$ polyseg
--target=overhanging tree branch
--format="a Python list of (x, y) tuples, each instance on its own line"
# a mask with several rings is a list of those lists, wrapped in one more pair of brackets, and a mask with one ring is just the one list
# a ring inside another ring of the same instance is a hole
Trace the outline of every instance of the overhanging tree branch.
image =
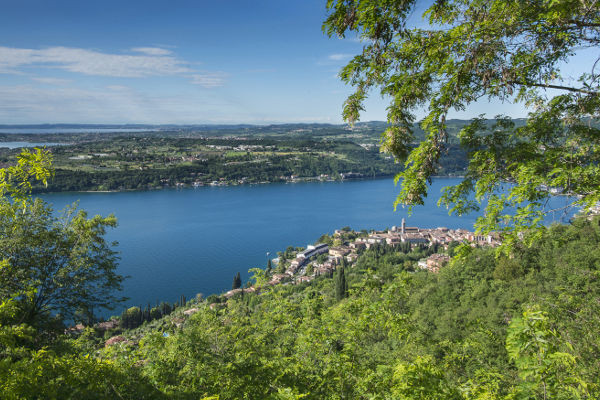
[(596, 95), (600, 94), (600, 92), (587, 90), (585, 89), (571, 87), (559, 85), (545, 84), (527, 82), (519, 81), (509, 81), (508, 84), (535, 87), (563, 90), (579, 93), (592, 95)]

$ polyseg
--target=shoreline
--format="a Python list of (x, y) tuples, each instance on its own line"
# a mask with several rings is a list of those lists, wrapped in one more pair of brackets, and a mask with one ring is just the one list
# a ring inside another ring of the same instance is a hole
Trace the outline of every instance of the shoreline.
[[(283, 181), (244, 182), (231, 184), (232, 183), (204, 184), (200, 185), (190, 184), (177, 184), (173, 186), (168, 185), (162, 187), (158, 187), (138, 189), (100, 190), (77, 190), (55, 191), (43, 191), (35, 192), (36, 195), (45, 194), (70, 193), (110, 193), (137, 192), (167, 190), (192, 189), (211, 187), (223, 187), (246, 186), (258, 185), (277, 184), (317, 183), (346, 182), (376, 180), (394, 178), (394, 174), (389, 174), (372, 177), (368, 177), (337, 179), (301, 178), (293, 180)], [(431, 178), (438, 179), (463, 179), (465, 175), (436, 175)]]

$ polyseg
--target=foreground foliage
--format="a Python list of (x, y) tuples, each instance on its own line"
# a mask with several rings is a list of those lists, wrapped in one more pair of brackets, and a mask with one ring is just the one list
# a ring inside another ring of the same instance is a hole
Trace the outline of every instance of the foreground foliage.
[(600, 228), (598, 222), (579, 219), (572, 226), (556, 225), (531, 247), (516, 247), (512, 257), (497, 257), (492, 249), (474, 249), (436, 274), (414, 268), (411, 255), (381, 247), (365, 251), (354, 266), (345, 268), (348, 296), (338, 301), (335, 278), (321, 277), (309, 284), (277, 286), (260, 294), (247, 294), (222, 303), (192, 302), (186, 307), (198, 309), (191, 317), (184, 317), (182, 307), (165, 317), (124, 333), (125, 341), (100, 349), (92, 331), (73, 339), (62, 337), (42, 351), (25, 349), (0, 363), (0, 389), (6, 398), (31, 398), (30, 393), (83, 393), (80, 398), (133, 398), (195, 399), (213, 396), (223, 399), (588, 399), (599, 398), (600, 322)]
[(45, 183), (52, 174), (50, 154), (43, 150), (23, 151), (15, 165), (0, 170), (0, 399), (58, 398), (62, 399), (107, 398), (126, 396), (133, 397), (148, 390), (158, 392), (153, 387), (140, 381), (127, 381), (140, 371), (123, 367), (116, 368), (112, 362), (100, 360), (80, 352), (65, 341), (63, 317), (90, 317), (95, 307), (109, 307), (115, 300), (112, 291), (120, 287), (121, 277), (116, 274), (116, 254), (104, 239), (105, 228), (115, 225), (114, 217), (104, 218), (98, 216), (88, 219), (84, 211), (69, 210), (62, 219), (53, 216), (51, 208), (40, 200), (32, 200), (29, 193), (35, 180)]
[(119, 299), (115, 297), (114, 290), (119, 289), (123, 278), (115, 272), (117, 264), (117, 254), (103, 237), (107, 228), (116, 226), (116, 220), (113, 215), (106, 218), (99, 216), (88, 218), (87, 213), (73, 208), (66, 210), (63, 216), (58, 218), (53, 215), (53, 209), (38, 199), (29, 203), (24, 211), (19, 204), (0, 204), (0, 259), (8, 260), (8, 264), (0, 270), (0, 298), (7, 298), (14, 293), (23, 293), (32, 288), (36, 291), (30, 299), (21, 298), (19, 304), (22, 309), (21, 321), (32, 324), (51, 314), (59, 314), (65, 318), (73, 318), (77, 312), (80, 318), (93, 318), (94, 310), (111, 307)]

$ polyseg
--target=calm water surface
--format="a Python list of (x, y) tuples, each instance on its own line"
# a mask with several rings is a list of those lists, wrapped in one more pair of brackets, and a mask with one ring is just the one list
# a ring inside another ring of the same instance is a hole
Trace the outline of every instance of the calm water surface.
[(9, 142), (0, 142), (0, 148), (9, 148), (9, 149), (29, 147), (42, 147), (46, 146), (48, 147), (53, 146), (66, 145), (63, 143), (41, 142), (22, 142), (13, 141)]
[(130, 132), (141, 132), (156, 131), (153, 129), (127, 128), (55, 128), (0, 128), (0, 133), (15, 134), (24, 134), (69, 133), (108, 133), (121, 132), (125, 133)]
[[(415, 209), (410, 218), (404, 209), (393, 212), (393, 202), (398, 190), (391, 179), (339, 182), (260, 185), (113, 193), (56, 193), (42, 196), (58, 209), (77, 200), (91, 215), (115, 213), (120, 225), (108, 234), (108, 239), (118, 241), (121, 258), (119, 273), (130, 276), (124, 284), (124, 294), (131, 298), (128, 305), (154, 304), (157, 300), (176, 301), (182, 293), (189, 298), (200, 292), (206, 295), (229, 290), (235, 273), (240, 271), (245, 282), (250, 267), (266, 267), (267, 251), (273, 257), (288, 246), (305, 246), (316, 241), (323, 233), (330, 233), (346, 225), (356, 229), (379, 229), (399, 225), (403, 217), (407, 219), (407, 225), (427, 228), (440, 227), (472, 229), (476, 215), (460, 218), (448, 216), (447, 211), (436, 206), (442, 186), (458, 183), (458, 179), (447, 178), (434, 180), (426, 205)], [(566, 198), (553, 198), (554, 205), (565, 204)]]

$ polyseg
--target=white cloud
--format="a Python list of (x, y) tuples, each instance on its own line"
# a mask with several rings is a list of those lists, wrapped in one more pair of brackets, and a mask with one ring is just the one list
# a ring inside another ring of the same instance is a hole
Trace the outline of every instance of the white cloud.
[(22, 49), (2, 47), (0, 45), (0, 73), (20, 73), (15, 68), (25, 64), (29, 64), (34, 56), (33, 54), (33, 50), (27, 49)]
[(136, 52), (143, 53), (149, 55), (159, 56), (163, 56), (172, 54), (172, 51), (161, 48), (155, 47), (139, 47), (135, 48), (132, 48), (131, 51)]
[(137, 48), (145, 50), (142, 55), (112, 54), (97, 51), (78, 48), (58, 47), (53, 47), (42, 49), (27, 49), (4, 47), (0, 46), (0, 73), (22, 73), (22, 67), (34, 67), (57, 68), (86, 75), (134, 78), (153, 76), (178, 75), (196, 72), (187, 66), (185, 62), (169, 54), (167, 50), (156, 48)]
[(332, 54), (328, 56), (328, 59), (334, 61), (340, 61), (348, 59), (354, 56), (352, 54), (340, 53), (335, 53), (337, 54)]
[(222, 72), (208, 72), (206, 73), (194, 74), (190, 76), (192, 79), (192, 83), (199, 85), (206, 88), (211, 88), (223, 86), (225, 83), (226, 74)]
[(45, 84), (56, 85), (65, 85), (71, 82), (70, 80), (66, 79), (47, 77), (32, 77), (31, 79), (38, 82)]

